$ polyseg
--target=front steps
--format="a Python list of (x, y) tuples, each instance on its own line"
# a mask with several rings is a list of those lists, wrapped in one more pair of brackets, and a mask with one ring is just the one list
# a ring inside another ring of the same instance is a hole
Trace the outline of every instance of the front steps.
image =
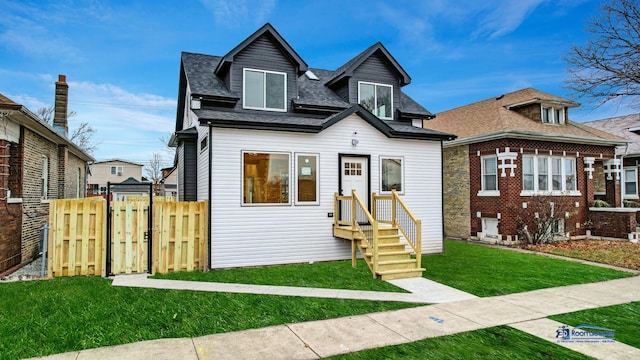
[[(411, 252), (406, 250), (405, 244), (401, 242), (400, 236), (397, 228), (391, 227), (383, 227), (378, 229), (378, 265), (374, 277), (384, 280), (399, 279), (403, 278), (420, 277), (425, 269), (418, 267), (416, 258), (413, 258)], [(373, 250), (363, 238), (362, 234), (348, 226), (341, 226), (338, 228), (334, 226), (334, 236), (347, 239), (352, 240), (360, 251), (365, 261), (373, 272)]]

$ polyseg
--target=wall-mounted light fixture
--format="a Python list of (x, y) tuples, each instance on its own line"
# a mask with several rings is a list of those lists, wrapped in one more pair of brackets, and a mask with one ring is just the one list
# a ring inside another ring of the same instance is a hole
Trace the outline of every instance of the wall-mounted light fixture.
[(357, 132), (355, 130), (352, 135), (353, 137), (351, 142), (352, 144), (352, 146), (357, 146), (359, 142), (359, 140), (355, 137), (357, 136)]

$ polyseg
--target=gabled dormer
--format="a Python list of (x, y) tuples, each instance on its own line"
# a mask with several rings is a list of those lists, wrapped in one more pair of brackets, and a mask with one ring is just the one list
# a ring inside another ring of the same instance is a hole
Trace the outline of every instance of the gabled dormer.
[(533, 98), (513, 104), (505, 105), (506, 109), (516, 112), (532, 120), (543, 124), (554, 125), (565, 125), (568, 119), (568, 109), (570, 108), (579, 106), (579, 103), (553, 96), (543, 98), (538, 97)]
[(380, 42), (378, 42), (361, 53), (335, 71), (333, 76), (324, 84), (335, 91), (348, 103), (361, 105), (375, 115), (384, 120), (399, 120), (398, 110), (402, 107), (402, 96), (401, 87), (410, 83), (411, 79), (407, 73)]
[(236, 94), (240, 100), (235, 107), (243, 109), (287, 112), (290, 101), (298, 96), (297, 83), (297, 78), (308, 70), (308, 66), (304, 61), (274, 28), (271, 24), (267, 23), (221, 58), (214, 71), (215, 75), (223, 80), (230, 92)]

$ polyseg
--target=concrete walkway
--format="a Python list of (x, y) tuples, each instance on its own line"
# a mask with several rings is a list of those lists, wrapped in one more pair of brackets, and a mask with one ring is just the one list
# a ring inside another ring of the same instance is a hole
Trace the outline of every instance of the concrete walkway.
[(431, 304), (477, 298), (475, 296), (424, 278), (416, 278), (393, 280), (388, 282), (411, 293), (405, 293), (351, 290), (338, 289), (259, 285), (227, 283), (199, 282), (174, 280), (152, 279), (147, 278), (149, 274), (137, 274), (133, 275), (116, 275), (111, 285), (119, 286), (180, 290), (190, 290), (210, 292), (245, 293), (271, 295), (294, 296), (345, 299), (406, 302), (413, 303)]
[[(436, 292), (441, 289), (441, 294), (395, 294), (384, 300), (399, 301), (398, 295), (420, 302), (430, 299), (439, 304), (413, 308), (332, 319), (290, 324), (183, 339), (162, 339), (53, 355), (45, 358), (70, 360), (93, 359), (189, 359), (314, 359), (373, 348), (399, 344), (502, 325), (508, 325), (592, 357), (604, 359), (640, 359), (640, 349), (617, 342), (603, 342), (593, 343), (558, 341), (556, 332), (562, 324), (546, 319), (547, 316), (640, 300), (640, 276), (591, 284), (575, 285), (486, 298), (478, 298), (450, 288), (416, 280), (410, 281), (392, 281), (415, 291), (421, 288)], [(271, 294), (301, 296), (330, 296), (326, 291), (333, 291), (334, 297), (354, 299), (364, 295), (381, 296), (365, 292), (338, 290), (228, 284), (198, 283), (148, 279), (144, 276), (119, 276), (113, 281), (116, 286), (158, 287), (184, 290), (249, 292), (253, 290)], [(447, 302), (446, 296), (450, 290), (452, 301)]]

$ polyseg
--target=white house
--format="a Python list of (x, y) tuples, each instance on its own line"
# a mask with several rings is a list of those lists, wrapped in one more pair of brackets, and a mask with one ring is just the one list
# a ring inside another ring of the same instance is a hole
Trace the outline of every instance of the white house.
[(394, 188), (417, 218), (421, 219), (422, 253), (437, 253), (443, 250), (442, 175), (442, 142), (456, 137), (449, 134), (422, 128), (422, 120), (432, 119), (433, 115), (402, 92), (401, 88), (411, 82), (410, 77), (381, 43), (376, 43), (335, 71), (310, 68), (270, 24), (266, 24), (224, 56), (182, 53), (177, 118), (172, 144), (177, 147), (178, 195), (179, 200), (210, 200), (210, 268), (218, 268), (347, 259), (352, 256), (351, 241), (332, 236), (336, 218), (335, 193), (350, 195), (353, 188), (371, 210), (371, 194), (390, 194)]

